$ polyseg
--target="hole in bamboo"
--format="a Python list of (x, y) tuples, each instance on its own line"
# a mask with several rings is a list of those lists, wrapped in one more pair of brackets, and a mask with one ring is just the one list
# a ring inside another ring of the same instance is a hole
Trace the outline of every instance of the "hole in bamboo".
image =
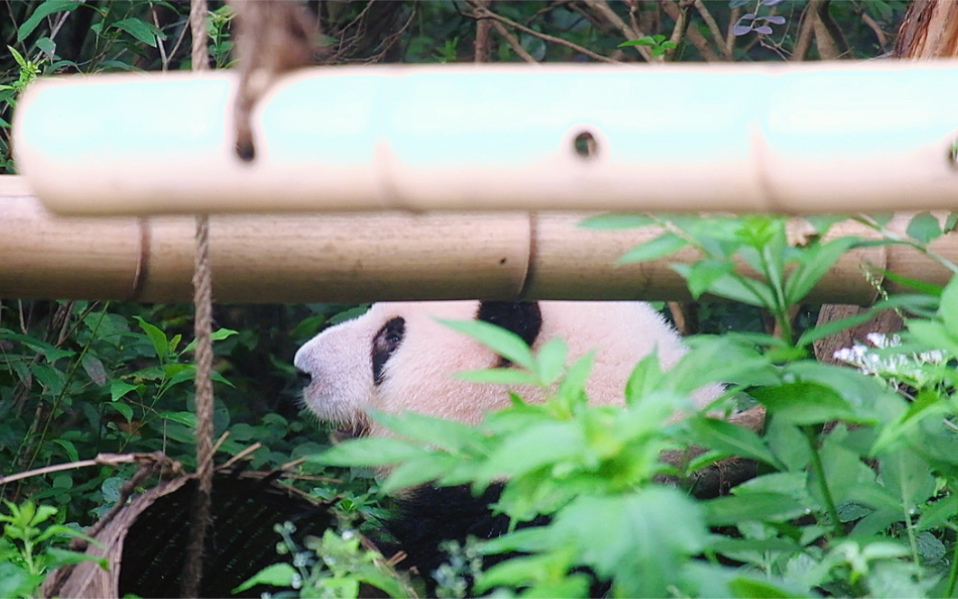
[(958, 169), (958, 140), (952, 141), (952, 143), (948, 151), (948, 158), (949, 164), (953, 169)]
[(573, 140), (573, 149), (577, 155), (584, 159), (590, 159), (595, 157), (598, 153), (598, 143), (594, 135), (587, 131), (582, 131), (575, 136)]

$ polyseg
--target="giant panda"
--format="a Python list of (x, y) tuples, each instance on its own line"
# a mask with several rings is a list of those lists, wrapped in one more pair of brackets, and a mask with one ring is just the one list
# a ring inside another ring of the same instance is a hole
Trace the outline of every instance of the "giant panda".
[[(364, 315), (324, 330), (298, 350), (293, 361), (306, 380), (303, 397), (307, 408), (321, 419), (339, 425), (336, 436), (385, 435), (390, 434), (367, 416), (367, 409), (396, 413), (411, 410), (473, 424), (480, 422), (485, 413), (509, 405), (508, 390), (501, 386), (468, 382), (451, 376), (456, 372), (508, 366), (508, 362), (478, 342), (441, 324), (437, 319), (476, 319), (493, 323), (518, 335), (535, 350), (549, 340), (560, 336), (568, 345), (570, 361), (591, 351), (596, 352), (593, 371), (586, 389), (591, 402), (607, 404), (623, 402), (625, 385), (637, 361), (656, 350), (663, 368), (669, 368), (687, 351), (678, 334), (647, 302), (540, 301), (536, 302), (471, 301), (442, 301), (438, 302), (386, 302), (374, 304)], [(384, 524), (408, 557), (400, 566), (417, 569), (426, 579), (429, 593), (436, 589), (429, 575), (446, 559), (438, 544), (449, 538), (463, 542), (470, 535), (487, 539), (503, 534), (510, 524), (505, 516), (493, 516), (489, 505), (497, 499), (502, 487), (491, 486), (482, 497), (474, 497), (467, 488), (424, 486), (399, 499), (399, 516)], [(698, 390), (692, 398), (700, 408), (706, 406), (724, 391), (717, 385)], [(528, 401), (540, 400), (535, 389), (516, 389)]]

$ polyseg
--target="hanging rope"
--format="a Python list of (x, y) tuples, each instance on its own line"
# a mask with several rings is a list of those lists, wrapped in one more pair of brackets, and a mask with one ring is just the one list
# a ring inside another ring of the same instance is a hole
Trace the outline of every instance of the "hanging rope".
[[(204, 540), (210, 519), (213, 466), (213, 412), (214, 402), (211, 375), (213, 354), (211, 337), (212, 305), (212, 278), (209, 254), (209, 220), (207, 215), (198, 215), (196, 221), (196, 249), (193, 281), (195, 318), (194, 333), (196, 341), (195, 360), (196, 369), (195, 380), (196, 440), (198, 489), (194, 497), (191, 515), (189, 544), (183, 574), (182, 597), (198, 597), (203, 573), (203, 556)], [(196, 72), (208, 70), (208, 60), (206, 25), (207, 0), (191, 0), (190, 21), (192, 37), (192, 70)]]

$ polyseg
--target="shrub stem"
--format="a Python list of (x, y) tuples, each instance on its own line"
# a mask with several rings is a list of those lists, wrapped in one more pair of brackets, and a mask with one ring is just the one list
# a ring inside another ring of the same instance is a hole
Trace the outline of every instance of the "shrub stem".
[[(958, 541), (956, 541), (952, 558), (952, 562), (950, 568), (948, 580), (943, 597), (955, 597), (956, 581), (958, 581)], [(956, 488), (954, 484), (949, 484), (949, 486), (952, 490)]]
[(820, 489), (825, 505), (827, 514), (832, 521), (833, 535), (841, 538), (844, 534), (839, 517), (838, 511), (828, 486), (822, 461), (816, 442), (816, 434), (811, 426), (803, 426), (802, 428), (809, 446), (813, 471), (819, 482)]

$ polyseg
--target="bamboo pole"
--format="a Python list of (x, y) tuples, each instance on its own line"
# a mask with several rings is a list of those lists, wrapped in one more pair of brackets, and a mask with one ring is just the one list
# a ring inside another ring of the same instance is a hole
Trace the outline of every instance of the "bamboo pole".
[[(215, 299), (222, 303), (352, 302), (407, 299), (683, 299), (689, 297), (683, 280), (667, 266), (670, 262), (694, 260), (695, 253), (687, 250), (667, 260), (616, 267), (613, 262), (627, 250), (659, 233), (654, 229), (598, 231), (576, 227), (583, 213), (489, 213), (425, 214), (369, 213), (338, 215), (240, 215), (211, 217), (211, 244)], [(190, 301), (194, 223), (192, 217), (133, 218), (58, 217), (44, 209), (20, 177), (0, 177), (0, 298), (110, 299), (171, 302)], [(843, 258), (811, 294), (809, 302), (870, 304), (878, 294), (861, 273), (862, 264), (869, 264), (878, 278), (883, 267), (909, 277), (943, 284), (950, 279), (947, 270), (917, 252), (898, 245), (859, 249)], [(958, 261), (958, 237), (950, 235), (932, 244), (933, 249), (952, 261)], [(831, 234), (876, 236), (864, 227), (847, 222), (836, 226)], [(901, 233), (909, 218), (899, 215), (889, 226)], [(886, 282), (888, 291), (898, 290), (892, 282)]]
[[(844, 212), (954, 208), (958, 194), (958, 171), (951, 156), (958, 129), (958, 67), (953, 63), (847, 62), (784, 66), (764, 64), (647, 67), (551, 65), (533, 70), (519, 66), (375, 66), (305, 69), (283, 78), (260, 102), (252, 118), (258, 157), (250, 164), (236, 158), (230, 121), (235, 74), (125, 74), (57, 77), (35, 82), (18, 102), (14, 126), (17, 165), (47, 206), (64, 214), (133, 215), (247, 212), (402, 210), (547, 210)], [(889, 118), (889, 106), (908, 106)]]

